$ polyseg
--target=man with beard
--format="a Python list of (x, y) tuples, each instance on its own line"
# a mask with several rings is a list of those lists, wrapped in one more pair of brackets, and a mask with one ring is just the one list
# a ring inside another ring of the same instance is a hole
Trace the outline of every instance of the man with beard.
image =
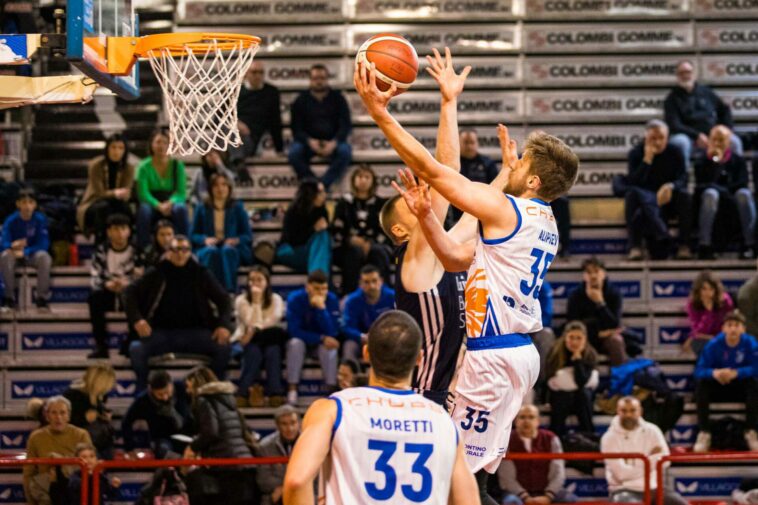
[[(650, 475), (650, 489), (654, 500), (657, 486), (656, 465), (658, 460), (670, 452), (663, 434), (658, 426), (642, 419), (642, 408), (639, 400), (629, 395), (619, 400), (617, 404), (617, 414), (612, 420), (609, 428), (601, 439), (601, 452), (606, 453), (628, 452), (632, 450), (648, 457), (652, 471)], [(628, 459), (605, 459), (606, 475), (611, 501), (621, 503), (641, 502), (643, 498), (644, 482), (644, 468), (642, 460)], [(664, 504), (656, 505), (686, 505), (688, 502), (673, 490), (664, 489)]]
[(183, 432), (189, 414), (183, 409), (178, 409), (171, 376), (164, 370), (157, 370), (150, 373), (147, 390), (138, 395), (128, 409), (122, 421), (122, 431), (125, 451), (131, 451), (137, 448), (150, 447), (158, 459), (165, 457), (168, 452), (172, 450), (171, 436)]
[[(300, 416), (297, 410), (289, 405), (283, 405), (274, 412), (274, 418), (276, 426), (276, 431), (263, 438), (260, 443), (260, 457), (289, 457), (300, 434), (301, 429)], [(275, 464), (273, 465), (262, 465), (257, 468), (257, 484), (263, 496), (262, 505), (282, 505), (283, 485), (287, 464)]]

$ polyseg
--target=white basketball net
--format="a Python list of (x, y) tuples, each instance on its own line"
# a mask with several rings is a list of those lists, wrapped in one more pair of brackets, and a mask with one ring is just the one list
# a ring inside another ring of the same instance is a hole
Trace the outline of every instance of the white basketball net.
[(214, 40), (207, 50), (195, 50), (185, 46), (186, 54), (175, 58), (167, 48), (156, 49), (148, 53), (151, 66), (159, 81), (164, 94), (171, 133), (168, 154), (183, 156), (198, 154), (202, 155), (212, 150), (224, 152), (231, 146), (238, 147), (242, 143), (237, 124), (237, 100), (244, 77), (258, 49), (258, 44), (246, 45), (240, 40), (233, 49), (222, 51)]

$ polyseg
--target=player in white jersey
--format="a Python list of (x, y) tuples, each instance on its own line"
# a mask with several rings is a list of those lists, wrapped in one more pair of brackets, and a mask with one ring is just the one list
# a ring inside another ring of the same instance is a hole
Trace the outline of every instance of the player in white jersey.
[(331, 505), (385, 504), (478, 505), (475, 480), (467, 465), (454, 423), (442, 407), (411, 390), (411, 375), (420, 355), (422, 336), (419, 326), (408, 314), (400, 311), (388, 311), (380, 316), (369, 330), (363, 357), (371, 364), (368, 387), (350, 388), (315, 402), (309, 409), (304, 419), (302, 432), (295, 445), (285, 475), (283, 494), (285, 505), (314, 505), (313, 480), (321, 470), (318, 504)]
[(405, 194), (409, 206), (415, 209), (425, 236), (447, 271), (469, 269), (466, 293), (467, 330), (467, 350), (458, 379), (453, 417), (461, 431), (469, 464), (476, 473), (483, 504), (495, 502), (486, 495), (487, 473), (494, 473), (507, 448), (510, 426), (526, 394), (536, 381), (539, 370), (539, 357), (528, 334), (541, 329), (541, 312), (537, 297), (546, 272), (557, 250), (557, 227), (548, 203), (568, 191), (573, 184), (578, 170), (578, 158), (562, 141), (543, 132), (533, 132), (526, 142), (522, 159), (518, 158), (515, 141), (511, 140), (505, 127), (499, 124), (498, 131), (503, 157), (503, 170), (510, 170), (508, 181), (502, 189), (476, 183), (435, 160), (423, 146), (392, 117), (386, 108), (395, 91), (380, 92), (373, 70), (360, 65), (354, 76), (355, 86), (369, 113), (406, 165), (458, 208), (479, 219), (479, 232), (468, 240), (457, 242), (445, 234), (438, 220), (427, 212), (426, 186), (410, 187)]

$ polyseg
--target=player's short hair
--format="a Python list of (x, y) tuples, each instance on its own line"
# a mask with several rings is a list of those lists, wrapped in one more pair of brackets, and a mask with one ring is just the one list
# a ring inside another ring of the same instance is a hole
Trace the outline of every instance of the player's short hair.
[(659, 119), (652, 119), (647, 121), (645, 125), (645, 131), (654, 130), (652, 129), (661, 130), (668, 132), (669, 128), (667, 124), (663, 121)]
[(558, 138), (541, 131), (530, 133), (524, 147), (524, 152), (529, 154), (530, 164), (530, 173), (540, 177), (541, 185), (537, 193), (540, 197), (549, 202), (568, 192), (576, 180), (579, 164), (579, 160), (577, 156), (568, 145)]
[(735, 309), (726, 314), (724, 318), (724, 323), (731, 321), (737, 322), (746, 325), (746, 318), (743, 313), (739, 309)]
[(328, 284), (328, 278), (326, 273), (319, 269), (313, 271), (308, 275), (307, 280), (307, 284)]
[(396, 238), (392, 231), (392, 227), (395, 223), (396, 215), (396, 206), (401, 197), (400, 195), (395, 195), (387, 200), (381, 209), (379, 218), (380, 220), (380, 224), (385, 234), (394, 242)]
[(379, 378), (394, 380), (408, 379), (414, 368), (421, 348), (422, 336), (421, 329), (413, 318), (405, 312), (392, 310), (384, 313), (375, 320), (368, 332), (368, 343), (369, 361), (375, 375)]

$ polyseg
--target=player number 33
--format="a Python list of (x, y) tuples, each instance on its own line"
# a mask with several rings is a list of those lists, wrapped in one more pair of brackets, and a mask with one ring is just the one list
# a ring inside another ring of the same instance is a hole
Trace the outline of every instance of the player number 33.
[[(368, 443), (368, 449), (380, 452), (374, 467), (375, 471), (383, 474), (384, 480), (383, 486), (379, 487), (377, 482), (366, 482), (364, 486), (367, 493), (372, 499), (380, 501), (390, 500), (395, 494), (397, 490), (397, 473), (394, 466), (390, 464), (390, 460), (397, 450), (398, 443), (393, 441), (387, 441), (371, 439)], [(426, 501), (431, 495), (433, 478), (430, 470), (426, 465), (433, 452), (433, 445), (420, 443), (404, 443), (404, 454), (416, 454), (417, 456), (411, 467), (411, 473), (421, 477), (420, 489), (416, 490), (412, 484), (401, 484), (400, 489), (404, 497), (411, 502), (418, 503)], [(400, 469), (401, 475), (406, 473), (405, 469)]]

